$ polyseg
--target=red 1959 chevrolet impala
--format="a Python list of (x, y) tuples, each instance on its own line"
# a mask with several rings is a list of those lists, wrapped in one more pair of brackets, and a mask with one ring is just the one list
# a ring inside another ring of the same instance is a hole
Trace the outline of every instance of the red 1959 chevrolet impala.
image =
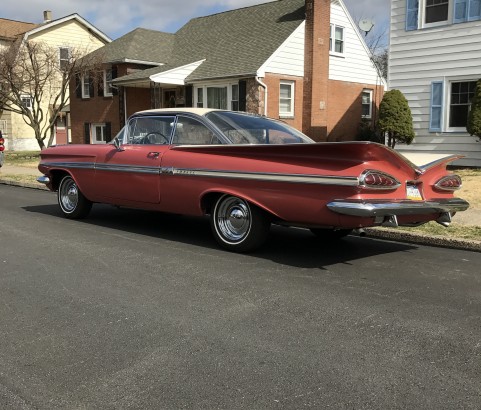
[(110, 144), (53, 146), (42, 151), (39, 169), (44, 175), (38, 180), (57, 192), (60, 209), (67, 218), (82, 218), (87, 216), (94, 202), (188, 215), (209, 215), (213, 234), (220, 245), (229, 250), (244, 252), (256, 249), (266, 240), (271, 223), (308, 228), (317, 236), (328, 239), (341, 238), (355, 229), (376, 226), (418, 225), (434, 220), (447, 226), (455, 212), (466, 210), (470, 204), (453, 196), (453, 192), (461, 187), (461, 178), (446, 171), (446, 164), (460, 157), (451, 155), (420, 166), (385, 146), (368, 142), (316, 143), (298, 131), (279, 121), (243, 113), (206, 109), (159, 109), (135, 113)]

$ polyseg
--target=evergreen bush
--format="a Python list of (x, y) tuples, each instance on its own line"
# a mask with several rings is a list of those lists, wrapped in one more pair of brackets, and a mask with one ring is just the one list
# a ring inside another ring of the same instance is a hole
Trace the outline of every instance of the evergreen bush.
[(407, 101), (401, 91), (393, 89), (385, 93), (380, 105), (378, 128), (383, 134), (387, 133), (388, 139), (388, 146), (394, 148), (397, 142), (409, 144), (413, 141), (415, 135), (414, 134), (412, 122), (412, 115)]
[(477, 81), (475, 92), (473, 97), (471, 101), (471, 108), (468, 115), (467, 127), (467, 132), (471, 135), (476, 137), (481, 138), (481, 79)]

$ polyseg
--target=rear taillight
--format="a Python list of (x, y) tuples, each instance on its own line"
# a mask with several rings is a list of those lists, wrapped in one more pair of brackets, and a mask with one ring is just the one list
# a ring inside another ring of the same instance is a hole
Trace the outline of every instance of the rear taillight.
[(381, 189), (395, 189), (399, 187), (401, 183), (393, 177), (383, 172), (379, 171), (372, 170), (368, 170), (363, 172), (359, 178), (359, 182), (360, 186), (364, 188)]
[(460, 189), (462, 186), (462, 182), (461, 178), (457, 175), (452, 174), (454, 175), (449, 175), (442, 178), (435, 183), (435, 188), (446, 191), (454, 191)]
[(4, 151), (5, 147), (4, 146), (4, 138), (2, 137), (0, 137), (0, 152)]

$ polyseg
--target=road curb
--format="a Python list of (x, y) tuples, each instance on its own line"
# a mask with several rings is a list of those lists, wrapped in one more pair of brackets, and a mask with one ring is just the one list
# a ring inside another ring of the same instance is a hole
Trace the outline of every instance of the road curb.
[(48, 191), (47, 187), (39, 183), (30, 183), (15, 181), (16, 180), (5, 179), (0, 177), (0, 184), (14, 186), (32, 189), (46, 190)]
[(400, 230), (381, 228), (365, 228), (366, 237), (393, 241), (404, 242), (423, 245), (456, 249), (473, 251), (477, 252), (481, 252), (481, 241), (466, 240), (459, 238), (454, 238), (439, 236), (431, 236), (419, 233), (408, 232)]

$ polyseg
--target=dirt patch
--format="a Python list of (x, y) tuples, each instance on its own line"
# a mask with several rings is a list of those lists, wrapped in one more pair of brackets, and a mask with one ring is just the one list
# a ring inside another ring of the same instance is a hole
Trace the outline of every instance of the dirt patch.
[(470, 203), (470, 209), (476, 209), (481, 210), (481, 170), (470, 170), (458, 170), (454, 172), (459, 175), (460, 175), (462, 179), (463, 185), (461, 189), (455, 193), (455, 196), (464, 199)]

